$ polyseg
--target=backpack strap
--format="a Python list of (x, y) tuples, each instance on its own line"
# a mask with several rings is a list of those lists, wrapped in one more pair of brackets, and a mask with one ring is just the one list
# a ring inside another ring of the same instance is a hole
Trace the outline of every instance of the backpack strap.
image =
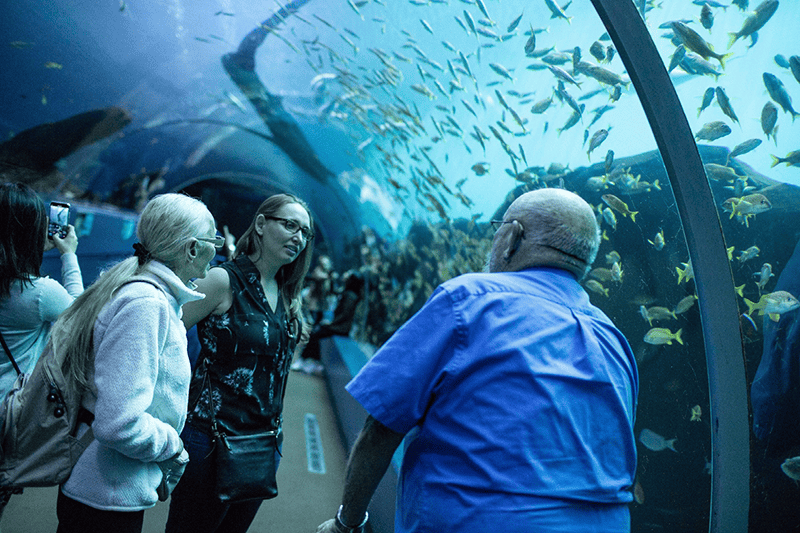
[(12, 354), (1, 332), (0, 333), (0, 343), (3, 347), (14, 368), (18, 375), (20, 375), (21, 371)]

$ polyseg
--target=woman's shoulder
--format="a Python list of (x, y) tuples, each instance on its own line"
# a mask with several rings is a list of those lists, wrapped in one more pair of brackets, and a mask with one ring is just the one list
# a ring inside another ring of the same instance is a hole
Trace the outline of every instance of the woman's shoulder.
[(212, 292), (227, 291), (231, 288), (231, 274), (228, 268), (224, 267), (224, 264), (210, 269), (209, 270), (204, 278), (196, 280), (195, 283), (199, 291), (207, 295)]
[(36, 277), (28, 281), (16, 280), (11, 285), (10, 300), (47, 300), (53, 296), (68, 295), (66, 289), (57, 281), (49, 277), (45, 276), (43, 277)]

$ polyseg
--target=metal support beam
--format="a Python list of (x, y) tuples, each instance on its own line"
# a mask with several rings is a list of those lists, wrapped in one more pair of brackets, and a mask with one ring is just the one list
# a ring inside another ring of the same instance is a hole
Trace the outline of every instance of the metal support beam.
[(592, 0), (626, 68), (644, 109), (663, 159), (675, 196), (693, 266), (707, 358), (711, 411), (712, 467), (712, 488), (709, 532), (714, 533), (745, 533), (748, 527), (750, 469), (748, 401), (743, 347), (735, 289), (721, 226), (714, 200), (691, 130), (671, 80), (640, 13), (631, 0)]

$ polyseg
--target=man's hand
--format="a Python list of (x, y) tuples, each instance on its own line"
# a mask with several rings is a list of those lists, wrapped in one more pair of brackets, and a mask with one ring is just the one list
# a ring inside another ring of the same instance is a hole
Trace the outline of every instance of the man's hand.
[(354, 529), (344, 529), (340, 527), (335, 519), (330, 519), (323, 523), (318, 526), (316, 533), (363, 533), (364, 529), (365, 528), (361, 527)]
[(323, 523), (318, 526), (316, 533), (342, 533), (337, 527), (334, 519), (330, 519)]

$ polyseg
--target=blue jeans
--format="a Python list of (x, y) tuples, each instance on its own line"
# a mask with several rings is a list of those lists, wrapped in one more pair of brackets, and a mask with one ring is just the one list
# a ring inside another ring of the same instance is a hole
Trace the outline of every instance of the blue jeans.
[[(230, 504), (221, 502), (216, 496), (215, 487), (216, 471), (211, 437), (187, 424), (181, 435), (185, 448), (189, 454), (190, 460), (180, 481), (172, 493), (165, 533), (246, 533), (257, 513), (262, 501), (258, 500)], [(276, 456), (276, 469), (279, 463), (280, 456)]]

